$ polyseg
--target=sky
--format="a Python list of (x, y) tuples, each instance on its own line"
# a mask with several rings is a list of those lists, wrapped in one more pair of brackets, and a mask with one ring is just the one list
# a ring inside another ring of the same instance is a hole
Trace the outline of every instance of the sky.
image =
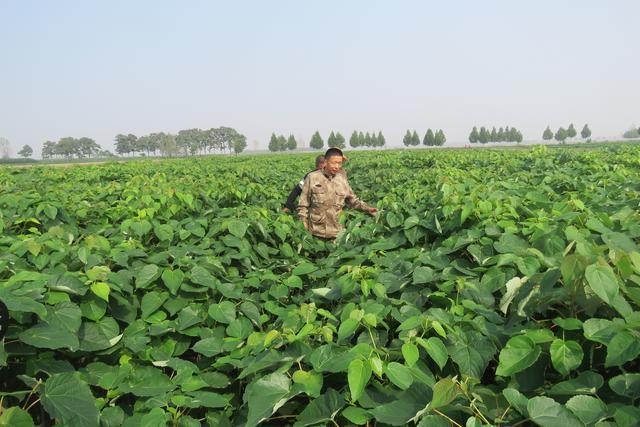
[(114, 136), (119, 133), (145, 134), (158, 131), (171, 132), (189, 128), (233, 127), (248, 137), (248, 149), (266, 148), (271, 133), (294, 135), (307, 143), (317, 129), (325, 139), (331, 130), (340, 131), (347, 139), (353, 130), (383, 132), (389, 145), (400, 145), (406, 129), (416, 129), (422, 136), (428, 128), (443, 129), (450, 145), (464, 144), (472, 126), (516, 126), (527, 140), (539, 140), (545, 127), (589, 124), (595, 138), (618, 137), (633, 124), (640, 126), (640, 0), (436, 1), (283, 1), (68, 1), (0, 0), (0, 136), (9, 139), (14, 154), (24, 144), (31, 145), (38, 156), (42, 142), (68, 136), (94, 138), (103, 148), (112, 149)]

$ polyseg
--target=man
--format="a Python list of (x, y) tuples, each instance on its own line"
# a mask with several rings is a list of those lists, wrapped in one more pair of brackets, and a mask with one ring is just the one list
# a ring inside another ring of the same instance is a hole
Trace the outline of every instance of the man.
[(369, 206), (357, 198), (350, 186), (346, 176), (342, 171), (342, 165), (345, 158), (341, 150), (337, 148), (330, 148), (325, 154), (325, 163), (323, 168), (310, 173), (305, 178), (298, 207), (298, 217), (303, 223), (306, 229), (310, 231), (312, 235), (327, 240), (333, 240), (342, 229), (338, 218), (346, 202), (351, 207), (367, 212), (374, 217), (378, 209)]
[[(284, 205), (283, 210), (284, 212), (295, 211), (297, 205), (296, 200), (302, 191), (303, 185), (305, 180), (309, 174), (308, 172), (304, 177), (293, 189), (289, 195)], [(316, 157), (315, 161), (316, 169), (314, 170), (320, 170), (324, 167), (325, 161), (325, 157), (321, 155)]]

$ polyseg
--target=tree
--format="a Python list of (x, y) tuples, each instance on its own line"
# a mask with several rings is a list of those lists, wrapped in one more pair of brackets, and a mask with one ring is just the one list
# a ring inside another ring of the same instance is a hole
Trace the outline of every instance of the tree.
[(285, 151), (287, 148), (287, 140), (283, 135), (279, 135), (277, 138), (277, 147), (278, 151)]
[(574, 138), (577, 134), (576, 130), (573, 124), (574, 123), (571, 123), (568, 128), (566, 132), (567, 132), (567, 137), (570, 138)]
[(33, 153), (33, 149), (28, 145), (24, 145), (22, 148), (17, 154), (25, 158), (30, 157)]
[(292, 133), (287, 140), (287, 149), (290, 150), (295, 150), (297, 147), (297, 142)]
[(176, 142), (176, 136), (172, 134), (158, 133), (158, 148), (162, 156), (167, 157), (173, 157), (179, 155), (179, 148)]
[(407, 130), (407, 131), (403, 138), (403, 144), (408, 147), (408, 146), (412, 145), (412, 135), (410, 130)]
[(581, 137), (584, 139), (586, 139), (590, 137), (591, 135), (591, 131), (587, 124), (585, 124), (581, 131)]
[(43, 145), (41, 154), (43, 159), (47, 159), (52, 158), (55, 154), (55, 149), (56, 143), (53, 141), (46, 141)]
[(346, 145), (344, 136), (339, 132), (338, 131), (335, 135), (334, 147), (342, 149), (344, 149)]
[(505, 133), (505, 129), (501, 127), (500, 127), (497, 133), (496, 141), (499, 142), (508, 141), (508, 133)]
[(446, 137), (442, 129), (439, 129), (435, 134), (434, 141), (434, 145), (437, 146), (442, 146), (444, 145), (446, 141)]
[(386, 142), (385, 138), (380, 130), (377, 136), (376, 145), (376, 146), (381, 147), (385, 146)]
[(359, 146), (366, 146), (366, 139), (364, 134), (361, 130), (358, 134), (358, 140)]
[(334, 131), (331, 131), (331, 132), (327, 140), (327, 144), (329, 148), (335, 147), (336, 139), (336, 137)]
[(414, 130), (412, 134), (412, 136), (411, 141), (413, 146), (417, 146), (420, 145), (420, 138), (417, 132), (417, 131)]
[[(237, 155), (242, 152), (246, 148), (247, 144), (246, 137), (243, 135), (236, 132), (236, 133), (232, 138), (232, 148), (233, 152)], [(293, 139), (294, 144), (295, 143), (295, 139)], [(294, 137), (292, 136), (291, 135), (290, 139)], [(295, 145), (294, 148), (292, 149), (295, 149)]]
[(562, 143), (564, 143), (567, 138), (567, 132), (564, 128), (560, 127), (554, 136), (557, 142), (558, 141)]
[(479, 136), (478, 131), (476, 126), (474, 126), (468, 137), (470, 143), (477, 143), (479, 140)]
[(359, 142), (360, 142), (358, 138), (358, 132), (354, 130), (351, 135), (349, 141), (349, 143), (350, 147), (355, 148), (359, 147)]
[(547, 127), (543, 133), (543, 140), (547, 140), (546, 141), (553, 139), (554, 135), (549, 126), (547, 126)]
[(373, 144), (371, 133), (367, 132), (364, 137), (364, 140), (363, 145), (367, 147), (371, 147)]
[(520, 143), (523, 141), (523, 135), (520, 131), (516, 131), (515, 140), (515, 142)]
[(489, 142), (490, 136), (490, 132), (483, 126), (482, 126), (479, 133), (478, 141), (483, 144), (485, 144)]
[[(116, 145), (115, 152), (121, 155), (125, 154), (129, 154), (136, 150), (134, 145), (137, 139), (134, 134), (123, 135), (125, 134), (119, 134), (115, 136)], [(58, 142), (58, 146), (59, 145), (62, 140)]]
[(491, 132), (490, 135), (490, 141), (493, 142), (497, 142), (498, 140), (498, 135), (497, 131), (495, 127), (493, 127)]
[(636, 138), (640, 137), (640, 129), (636, 129), (635, 126), (633, 126), (623, 134), (623, 138), (629, 139), (632, 138)]
[(277, 137), (275, 133), (272, 133), (268, 146), (269, 151), (275, 152), (278, 151), (278, 141)]
[(427, 146), (433, 146), (435, 143), (435, 135), (433, 131), (429, 128), (425, 134), (423, 141), (423, 144)]
[(310, 141), (310, 147), (314, 149), (322, 149), (324, 145), (324, 141), (317, 130), (313, 135)]
[(511, 142), (516, 142), (518, 143), (522, 141), (522, 134), (514, 127), (512, 127), (509, 131), (508, 140)]

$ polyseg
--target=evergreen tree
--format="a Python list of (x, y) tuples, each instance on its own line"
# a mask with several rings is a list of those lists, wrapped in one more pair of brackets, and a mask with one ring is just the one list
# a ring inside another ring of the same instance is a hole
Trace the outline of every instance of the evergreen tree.
[(291, 134), (288, 139), (287, 142), (287, 149), (290, 150), (295, 150), (297, 147), (297, 142), (293, 134)]
[(344, 136), (339, 132), (337, 132), (335, 136), (335, 140), (334, 147), (338, 148), (343, 149), (346, 147), (346, 144)]
[(410, 130), (407, 130), (407, 131), (404, 137), (403, 138), (403, 144), (408, 147), (408, 146), (412, 145), (412, 135)]
[(584, 139), (586, 139), (590, 137), (591, 135), (591, 131), (587, 124), (585, 124), (581, 132), (581, 137)]
[(351, 135), (349, 140), (349, 144), (352, 148), (356, 148), (359, 147), (358, 132), (354, 130)]
[(567, 137), (570, 138), (574, 138), (577, 134), (577, 132), (573, 124), (574, 123), (571, 123), (568, 128), (567, 131)]
[(332, 130), (327, 140), (327, 144), (329, 148), (336, 147), (336, 136), (334, 132)]
[(479, 133), (479, 137), (478, 139), (480, 143), (485, 144), (489, 142), (490, 138), (490, 132), (483, 126), (482, 126)]
[(376, 146), (381, 147), (385, 146), (386, 142), (385, 138), (382, 133), (380, 130), (377, 136), (377, 142)]
[(427, 131), (423, 140), (423, 144), (427, 146), (434, 146), (435, 144), (435, 137), (434, 133), (430, 127)]
[(364, 134), (361, 130), (358, 134), (358, 140), (359, 146), (366, 146), (366, 139)]
[(444, 145), (446, 141), (446, 137), (442, 129), (441, 129), (437, 131), (435, 135), (435, 143), (434, 145), (438, 146), (442, 146)]
[(268, 146), (269, 151), (276, 152), (274, 151), (278, 151), (278, 141), (277, 137), (275, 133), (272, 133)]
[(412, 134), (412, 144), (413, 146), (417, 146), (420, 145), (420, 138), (416, 131), (414, 130)]
[(310, 141), (310, 147), (314, 149), (322, 149), (324, 145), (324, 141), (317, 130), (312, 136), (312, 137)]
[(547, 126), (547, 127), (543, 133), (543, 140), (547, 140), (546, 141), (553, 139), (554, 135), (549, 126)]
[(497, 138), (496, 136), (497, 142), (501, 142), (509, 140), (506, 138), (505, 131), (502, 127), (500, 127), (497, 133)]
[(371, 147), (373, 146), (373, 142), (371, 136), (369, 132), (366, 132), (365, 136), (364, 137), (364, 145), (367, 147)]
[[(478, 131), (476, 126), (474, 126), (470, 134), (469, 133), (469, 138), (468, 138), (470, 143), (477, 143), (479, 140), (479, 136)], [(426, 135), (425, 138), (426, 140)]]
[(498, 142), (498, 135), (497, 131), (495, 127), (493, 127), (491, 132), (490, 135), (490, 142)]

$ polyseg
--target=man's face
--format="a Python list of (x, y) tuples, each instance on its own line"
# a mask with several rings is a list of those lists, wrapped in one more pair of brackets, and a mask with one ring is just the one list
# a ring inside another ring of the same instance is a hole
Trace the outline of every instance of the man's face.
[(324, 169), (328, 174), (333, 175), (337, 174), (341, 169), (342, 168), (343, 158), (342, 156), (332, 156), (327, 159), (326, 158)]

